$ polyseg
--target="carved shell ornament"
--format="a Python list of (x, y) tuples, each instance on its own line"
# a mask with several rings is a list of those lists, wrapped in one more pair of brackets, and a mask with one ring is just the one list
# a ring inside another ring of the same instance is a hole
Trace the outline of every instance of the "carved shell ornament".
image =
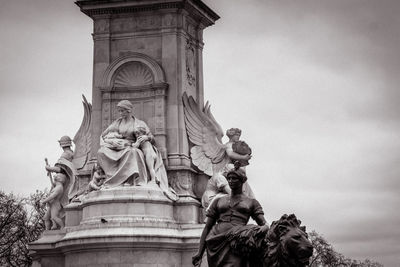
[(152, 84), (154, 79), (152, 73), (150, 69), (142, 63), (138, 62), (130, 62), (121, 66), (116, 72), (114, 79), (114, 86), (119, 87), (132, 87)]

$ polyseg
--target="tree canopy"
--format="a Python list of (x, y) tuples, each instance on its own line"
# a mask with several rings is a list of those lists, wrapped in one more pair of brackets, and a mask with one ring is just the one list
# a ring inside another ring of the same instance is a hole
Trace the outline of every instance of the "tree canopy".
[(331, 244), (328, 243), (324, 237), (323, 237), (315, 231), (309, 232), (309, 237), (313, 245), (314, 249), (313, 255), (310, 261), (310, 267), (383, 267), (383, 265), (377, 262), (372, 261), (368, 259), (361, 261), (353, 260), (346, 257), (340, 253), (336, 252)]
[(44, 227), (43, 217), (45, 212), (45, 206), (40, 201), (46, 193), (42, 191), (37, 191), (26, 198), (21, 198), (11, 194), (6, 194), (0, 190), (0, 266), (31, 266), (32, 260), (29, 255), (28, 244), (38, 239), (43, 231)]

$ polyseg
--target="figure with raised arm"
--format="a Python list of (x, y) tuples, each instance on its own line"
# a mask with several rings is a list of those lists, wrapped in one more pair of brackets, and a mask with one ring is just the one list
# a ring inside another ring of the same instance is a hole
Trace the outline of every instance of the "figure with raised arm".
[(54, 166), (52, 168), (50, 165), (46, 164), (45, 168), (48, 172), (60, 173), (64, 174), (66, 177), (64, 184), (64, 196), (61, 202), (63, 206), (67, 205), (76, 195), (78, 191), (77, 186), (75, 182), (76, 173), (77, 173), (74, 165), (72, 161), (73, 159), (74, 153), (71, 148), (72, 144), (71, 138), (67, 136), (62, 136), (59, 141), (60, 146), (63, 150), (62, 154)]

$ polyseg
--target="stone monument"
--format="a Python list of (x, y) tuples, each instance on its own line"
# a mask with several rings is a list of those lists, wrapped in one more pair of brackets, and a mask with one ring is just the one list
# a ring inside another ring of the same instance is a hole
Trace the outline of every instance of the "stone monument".
[[(245, 168), (251, 158), (251, 149), (245, 142), (240, 140), (241, 130), (233, 127), (226, 132), (230, 142), (222, 143), (223, 131), (211, 113), (208, 103), (204, 105), (202, 67), (203, 31), (220, 17), (200, 0), (77, 0), (77, 4), (83, 13), (93, 19), (94, 54), (92, 104), (83, 99), (84, 115), (81, 126), (73, 139), (67, 136), (60, 137), (59, 144), (63, 151), (55, 166), (50, 166), (46, 160), (46, 170), (52, 186), (49, 195), (41, 201), (49, 207), (44, 217), (46, 229), (40, 239), (29, 245), (35, 267), (131, 266), (139, 267), (238, 266), (279, 266), (302, 267), (307, 265), (313, 250), (305, 229), (295, 215), (285, 215), (269, 226), (265, 220), (261, 206), (255, 198), (248, 184)], [(251, 216), (258, 225), (246, 225)], [(203, 210), (208, 209), (205, 227)], [(208, 262), (204, 255), (206, 249)]]
[[(202, 34), (204, 29), (213, 24), (220, 17), (200, 0), (77, 0), (77, 4), (82, 12), (94, 20), (93, 32), (94, 48), (92, 105), (84, 101), (85, 114), (82, 125), (74, 139), (75, 147), (66, 160), (63, 155), (55, 166), (45, 168), (50, 172), (57, 172), (57, 198), (68, 199), (68, 203), (46, 199), (51, 208), (60, 205), (63, 209), (53, 216), (59, 223), (49, 226), (40, 239), (29, 245), (36, 266), (105, 266), (176, 267), (191, 266), (192, 257), (197, 250), (203, 223), (200, 199), (207, 183), (207, 176), (198, 171), (191, 163), (188, 138), (186, 132), (182, 97), (185, 92), (203, 106)], [(127, 174), (128, 179), (116, 184), (112, 183), (107, 169), (100, 167), (109, 166), (99, 159), (104, 146), (120, 156), (117, 161), (119, 165), (123, 156), (132, 152), (143, 176)], [(118, 148), (122, 130), (116, 132), (114, 136), (106, 135), (104, 131), (120, 120), (120, 115), (128, 112), (124, 119), (135, 124), (133, 140), (122, 136), (128, 141)], [(138, 121), (143, 121), (144, 137), (139, 136)], [(151, 175), (148, 167), (152, 164), (161, 172)], [(146, 150), (155, 152), (149, 165)], [(136, 184), (134, 179), (148, 176), (144, 183)], [(165, 179), (159, 179), (164, 171)], [(63, 165), (72, 167), (63, 170)]]

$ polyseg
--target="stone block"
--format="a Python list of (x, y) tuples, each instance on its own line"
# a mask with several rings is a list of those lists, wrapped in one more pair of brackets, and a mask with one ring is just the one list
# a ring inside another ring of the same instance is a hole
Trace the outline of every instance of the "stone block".
[(66, 216), (65, 217), (65, 226), (67, 227), (78, 226), (82, 219), (82, 208), (80, 207), (80, 203), (70, 203), (65, 209)]

